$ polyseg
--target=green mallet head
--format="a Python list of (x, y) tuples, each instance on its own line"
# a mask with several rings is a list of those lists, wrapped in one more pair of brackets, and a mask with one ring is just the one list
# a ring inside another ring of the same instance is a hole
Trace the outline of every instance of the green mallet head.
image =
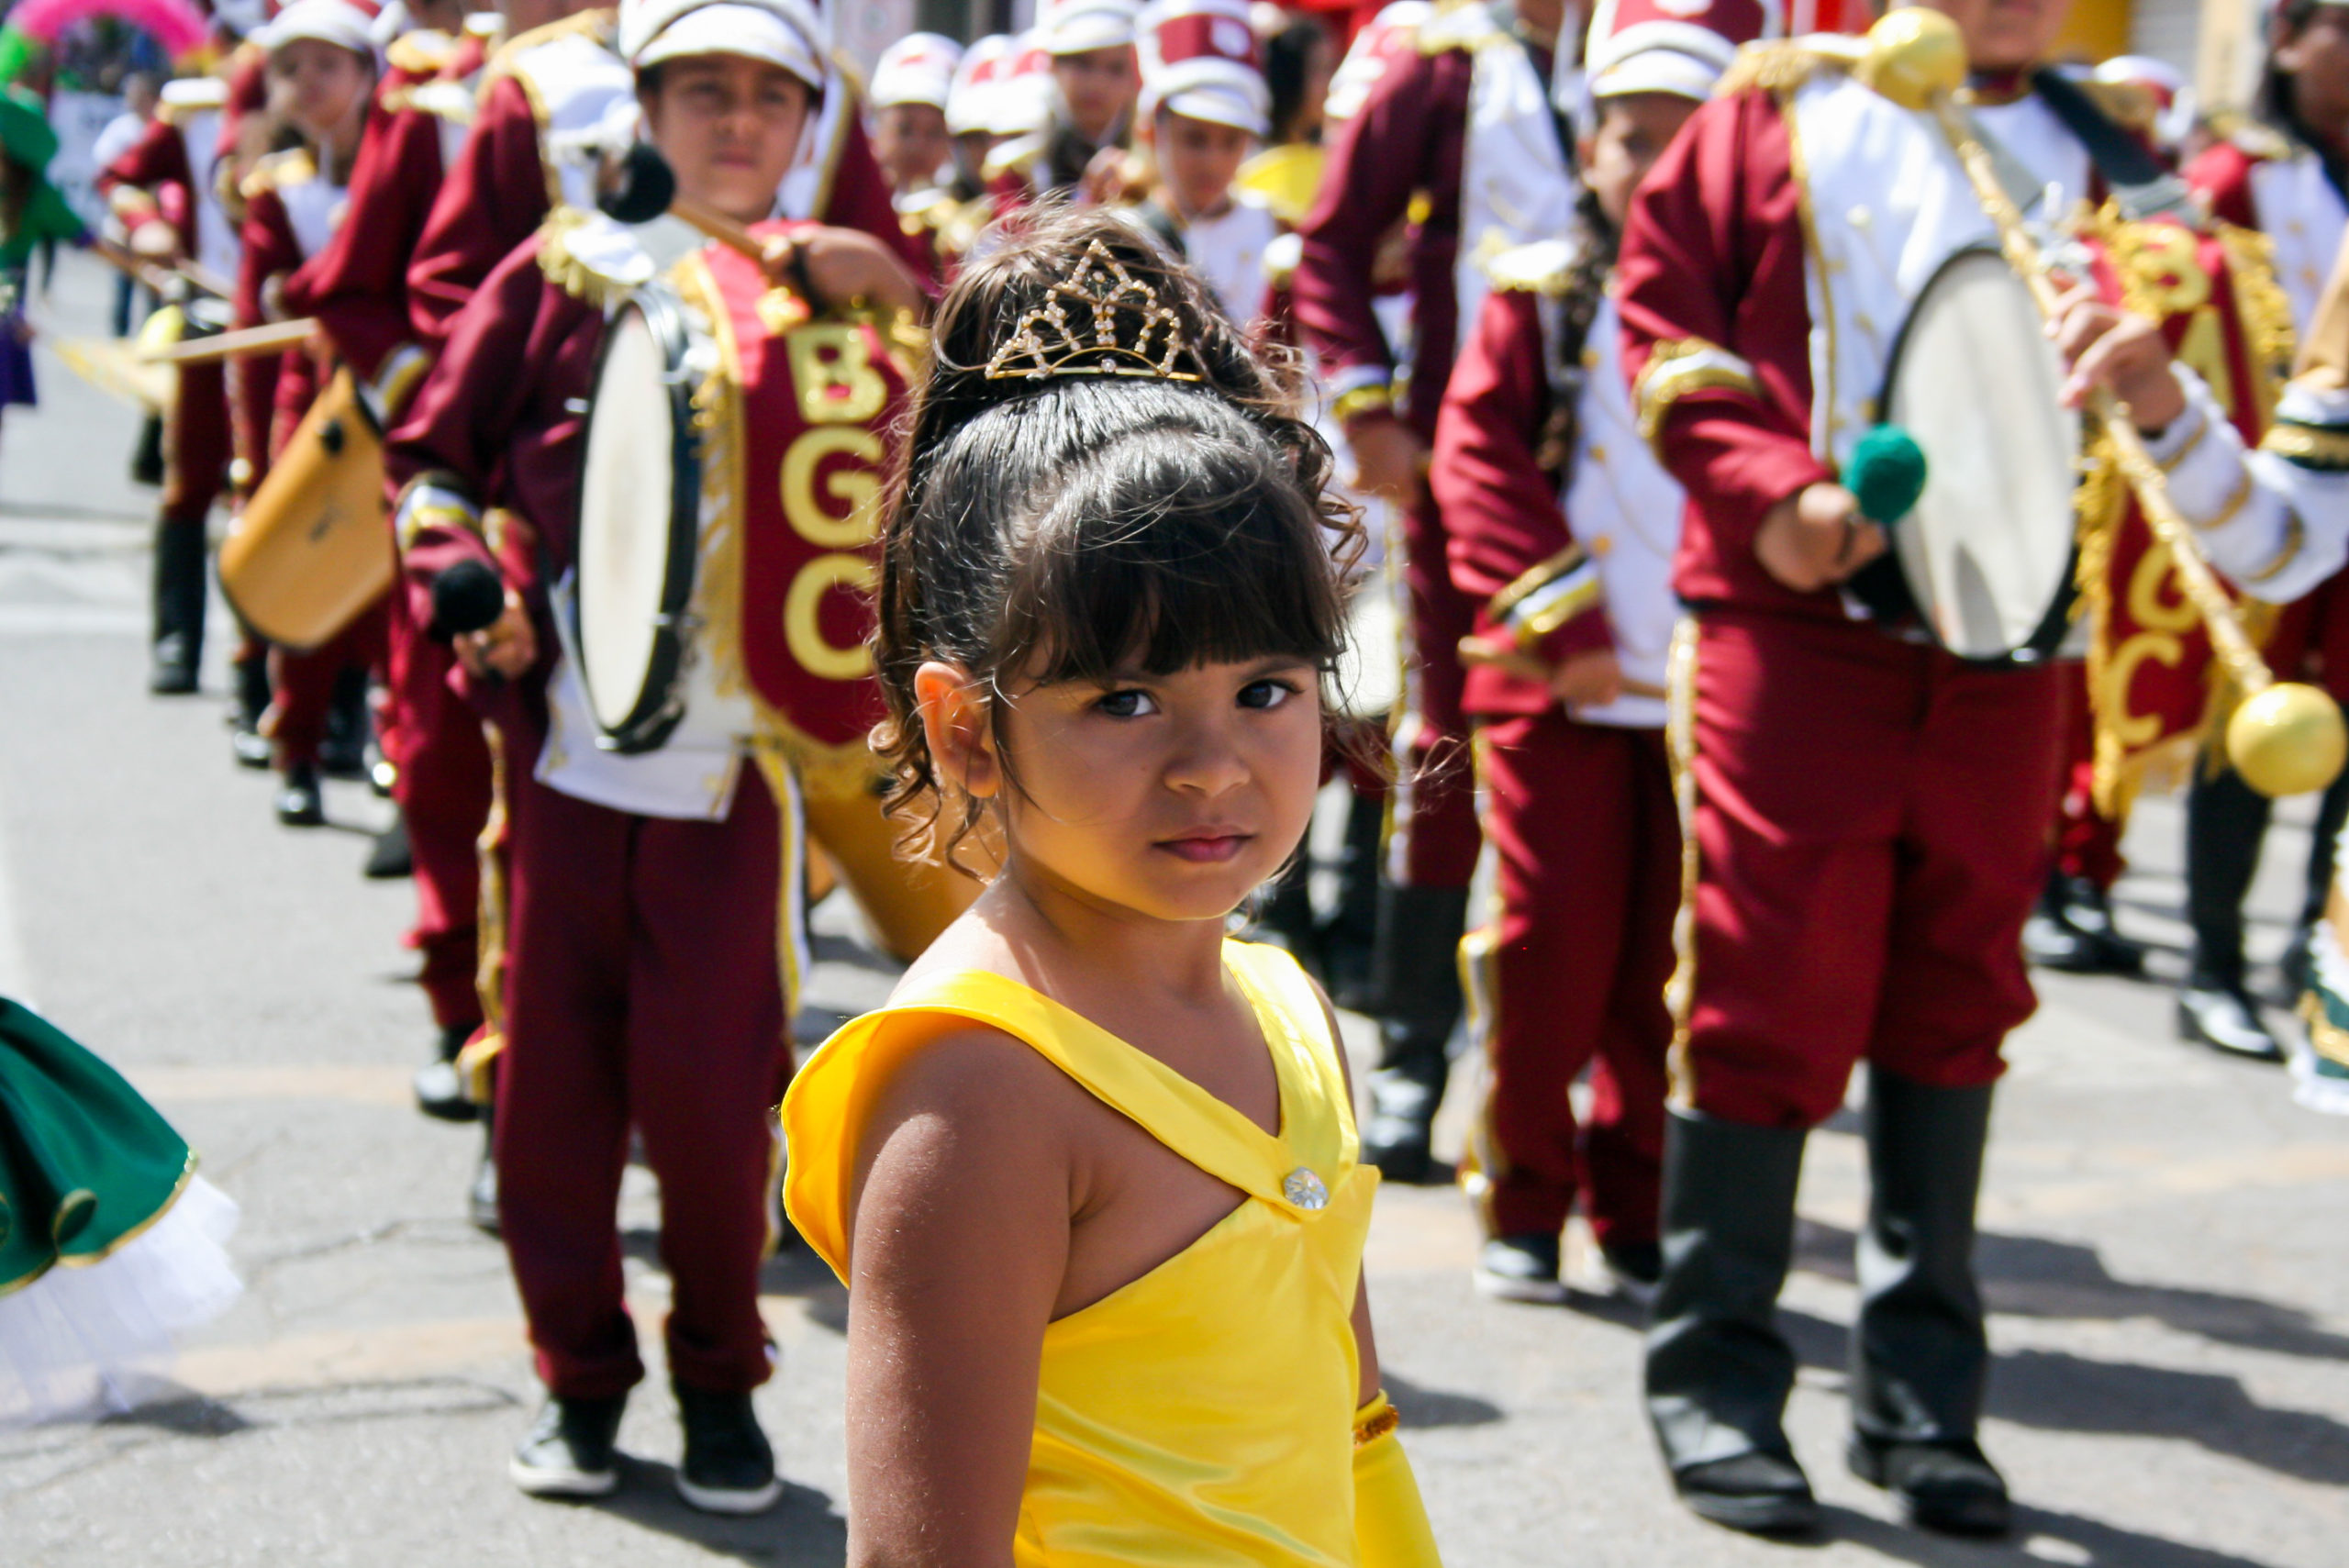
[(1914, 438), (1905, 429), (1894, 425), (1876, 425), (1858, 441), (1844, 470), (1842, 484), (1856, 496), (1862, 516), (1883, 526), (1895, 524), (1914, 507), (1927, 482), (1927, 460)]

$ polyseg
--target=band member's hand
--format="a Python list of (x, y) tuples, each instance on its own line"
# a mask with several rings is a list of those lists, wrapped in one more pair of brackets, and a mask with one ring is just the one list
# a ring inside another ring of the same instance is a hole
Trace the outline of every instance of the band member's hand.
[(1622, 695), (1623, 677), (1618, 655), (1610, 647), (1577, 651), (1553, 668), (1550, 683), (1551, 691), (1567, 709), (1603, 706), (1615, 701)]
[(1816, 484), (1778, 505), (1766, 515), (1755, 535), (1754, 552), (1766, 571), (1780, 584), (1798, 592), (1809, 592), (1841, 583), (1885, 550), (1887, 542), (1882, 528), (1860, 516), (1856, 498), (1840, 484)]
[(2080, 407), (2098, 386), (2108, 388), (2141, 430), (2151, 434), (2165, 428), (2185, 414), (2185, 396), (2172, 368), (2172, 351), (2157, 323), (2103, 301), (2089, 284), (2076, 284), (2061, 295), (2047, 325), (2070, 373), (2062, 395), (2066, 407)]
[(1141, 200), (1148, 192), (1154, 177), (1150, 161), (1114, 146), (1102, 149), (1090, 160), (1078, 183), (1081, 200), (1087, 205), (1125, 206)]
[(1415, 504), (1423, 487), (1427, 448), (1416, 431), (1399, 418), (1386, 415), (1357, 419), (1347, 429), (1347, 439), (1356, 468), (1352, 483), (1355, 489), (1403, 507)]
[(807, 303), (818, 312), (860, 297), (878, 307), (921, 312), (926, 303), (921, 288), (896, 256), (879, 240), (860, 231), (827, 227), (769, 242), (766, 271), (774, 281), (797, 286), (803, 271), (806, 286), (818, 296)]
[(493, 673), (511, 679), (520, 677), (536, 663), (538, 650), (535, 629), (530, 615), (519, 597), (508, 589), (505, 607), (498, 620), (484, 630), (459, 635), (454, 640), (455, 651), (467, 671), (476, 677)]

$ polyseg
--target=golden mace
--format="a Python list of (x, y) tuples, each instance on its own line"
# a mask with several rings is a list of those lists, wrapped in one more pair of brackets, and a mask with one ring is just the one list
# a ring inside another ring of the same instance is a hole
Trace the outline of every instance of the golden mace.
[[(2181, 587), (2206, 624), (2216, 654), (2244, 697), (2226, 726), (2225, 745), (2229, 761), (2250, 786), (2271, 797), (2320, 790), (2331, 784), (2349, 760), (2349, 728), (2330, 695), (2306, 684), (2278, 682), (2249, 638), (2189, 523), (2171, 500), (2164, 473), (2107, 387), (2093, 390), (2083, 413), (2101, 429), (2156, 539), (2167, 548)], [(1939, 12), (1910, 6), (1890, 12), (1872, 28), (1854, 74), (1896, 105), (1932, 115), (1998, 232), (2002, 254), (2029, 287), (2043, 315), (2053, 316), (2058, 295), (2049, 266), (1996, 173), (1988, 152), (1953, 97), (1969, 71), (1964, 41), (1954, 23)]]

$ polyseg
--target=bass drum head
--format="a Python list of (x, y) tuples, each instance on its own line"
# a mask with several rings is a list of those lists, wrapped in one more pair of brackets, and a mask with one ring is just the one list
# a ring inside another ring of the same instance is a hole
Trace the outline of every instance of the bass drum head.
[(1925, 487), (1913, 511), (1890, 529), (1898, 563), (1924, 621), (1940, 644), (1963, 659), (2024, 662), (2047, 656), (2062, 633), (2076, 556), (2075, 494), (2080, 442), (2080, 416), (2061, 406), (2062, 369), (2030, 290), (1995, 250), (1968, 250), (1951, 258), (1921, 293), (1895, 348), (1883, 416), (1916, 439), (1928, 462)]
[(626, 751), (659, 741), (644, 734), (666, 708), (676, 663), (674, 619), (691, 586), (672, 570), (674, 506), (681, 481), (672, 348), (641, 306), (631, 304), (608, 327), (599, 360), (582, 463), (576, 572), (577, 603), (576, 650), (589, 708), (598, 726)]

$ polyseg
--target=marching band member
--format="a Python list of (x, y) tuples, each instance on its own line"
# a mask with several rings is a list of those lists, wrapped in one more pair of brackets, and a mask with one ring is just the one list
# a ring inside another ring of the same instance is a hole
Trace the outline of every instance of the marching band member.
[(990, 153), (986, 170), (998, 215), (1055, 192), (1079, 193), (1097, 160), (1130, 142), (1132, 111), (1140, 85), (1135, 48), (1138, 0), (1043, 0), (1029, 46), (1047, 58), (1050, 83), (1046, 117), (1041, 127), (1009, 136)]
[[(272, 113), (309, 145), (266, 155), (244, 183), (245, 217), (236, 311), (239, 328), (285, 317), (284, 284), (307, 258), (320, 253), (346, 209), (347, 183), (368, 116), (376, 64), (368, 16), (345, 0), (295, 0), (254, 36), (266, 55)], [(273, 703), (262, 725), (282, 780), (273, 809), (287, 826), (319, 826), (325, 822), (318, 759), (338, 684), (347, 669), (367, 670), (382, 651), (382, 615), (371, 608), (322, 647), (303, 653), (282, 648), (270, 651)], [(236, 441), (249, 495), (258, 486), (320, 388), (322, 378), (311, 350), (301, 346), (241, 364), (234, 391)]]
[[(1765, 17), (1761, 5), (1721, 0), (1690, 18), (1642, 0), (1609, 0), (1595, 16), (1586, 51), (1591, 105), (1576, 158), (1582, 189), (1568, 233), (1501, 253), (1488, 264), (1493, 284), (1449, 382), (1429, 477), (1445, 520), (1454, 584), (1477, 606), (1475, 636), (1486, 662), (1468, 669), (1464, 705), (1479, 724), (1476, 758), (1497, 865), (1497, 923), (1469, 941), (1472, 987), (1489, 1071), (1464, 1177), (1486, 1234), (1475, 1279), (1483, 1293), (1514, 1300), (1563, 1301), (1560, 1235), (1580, 1192), (1607, 1270), (1627, 1292), (1652, 1291), (1662, 1266), (1656, 1242), (1674, 912), (1678, 899), (1682, 847), (1664, 739), (1665, 657), (1677, 611), (1668, 585), (1684, 495), (1641, 439), (1620, 365), (1618, 314), (1608, 292), (1618, 239), (1634, 188)], [(1578, 1132), (1568, 1089), (1586, 1065), (1593, 1069), (1593, 1118)]]
[[(531, 1495), (598, 1496), (617, 1485), (613, 1442), (628, 1391), (643, 1374), (623, 1296), (615, 1204), (633, 1125), (662, 1190), (662, 1254), (675, 1288), (666, 1339), (686, 1438), (679, 1489), (696, 1507), (755, 1512), (778, 1496), (771, 1451), (751, 1406), (774, 1361), (757, 1309), (757, 1268), (768, 1244), (775, 1106), (789, 1070), (804, 834), (821, 841), (867, 903), (892, 946), (918, 951), (968, 899), (943, 877), (894, 868), (865, 737), (876, 703), (857, 598), (892, 415), (904, 384), (894, 333), (823, 301), (869, 300), (886, 322), (920, 306), (918, 284), (868, 234), (764, 222), (828, 82), (814, 13), (800, 0), (649, 0), (620, 27), (646, 125), (686, 195), (756, 229), (770, 250), (763, 266), (662, 218), (635, 231), (566, 206), (494, 271), (461, 313), (388, 453), (415, 614), (429, 622), (431, 583), (459, 562), (495, 570), (507, 597), (496, 624), (456, 639), (470, 691), (501, 727), (511, 817), (511, 932), (495, 1132), (503, 1229), (549, 1398), (509, 1465), (516, 1485)], [(551, 596), (573, 565), (585, 412), (607, 308), (661, 273), (707, 325), (716, 345), (701, 397), (722, 413), (705, 436), (763, 482), (716, 491), (740, 552), (721, 575), (740, 585), (730, 633), (712, 647), (770, 708), (759, 740), (678, 745), (633, 757), (597, 748), (578, 672), (559, 647)]]
[(1139, 19), (1142, 85), (1137, 111), (1149, 141), (1155, 175), (1138, 216), (1207, 279), (1212, 295), (1234, 323), (1247, 328), (1264, 316), (1270, 280), (1267, 254), (1281, 228), (1266, 203), (1234, 183), (1241, 164), (1270, 131), (1270, 102), (1245, 0), (1155, 0)]
[[(457, 34), (413, 32), (392, 44), (386, 76), (351, 170), (346, 214), (328, 245), (285, 281), (287, 310), (315, 317), (384, 424), (395, 422), (429, 361), (411, 325), (406, 272), (450, 158), (472, 117), (474, 83), (486, 62), (495, 16), (462, 20)], [(471, 1120), (478, 1114), (454, 1065), (459, 1052), (484, 1023), (476, 981), (481, 882), (478, 840), (489, 817), (493, 773), (480, 720), (450, 689), (454, 656), (447, 643), (427, 637), (395, 593), (384, 603), (388, 715), (381, 732), (413, 875), (417, 916), (406, 940), (421, 955), (420, 982), (432, 1013), (437, 1039), (414, 1086), (420, 1109), (444, 1119)]]
[[(2331, 0), (2290, 0), (2271, 11), (2260, 119), (2241, 126), (2194, 161), (2186, 175), (2218, 218), (2267, 235), (2297, 332), (2308, 331), (2349, 216), (2349, 6)], [(2197, 769), (2187, 809), (2187, 902), (2194, 936), (2192, 966), (2177, 1008), (2181, 1035), (2234, 1053), (2278, 1061), (2284, 1053), (2245, 986), (2243, 910), (2270, 815), (2271, 803), (2222, 764)], [(2349, 695), (2349, 582), (2322, 585), (2286, 613), (2268, 644), (2268, 658), (2288, 671), (2306, 662), (2337, 698)], [(2332, 884), (2334, 844), (2349, 814), (2349, 778), (2326, 790), (2319, 806), (2296, 929), (2283, 965), (2288, 989), (2296, 995), (2307, 987), (2310, 942)]]
[(967, 198), (956, 196), (952, 185), (960, 160), (947, 109), (963, 55), (962, 47), (939, 34), (915, 33), (888, 47), (876, 61), (869, 95), (874, 158), (890, 186), (902, 229), (923, 246), (930, 277), (941, 275), (946, 260), (941, 243)]
[[(493, 59), (484, 78), (473, 128), (447, 174), (407, 272), (411, 314), (419, 339), (435, 343), (488, 272), (533, 233), (557, 202), (591, 210), (602, 155), (608, 148), (613, 115), (633, 89), (626, 65), (616, 51), (616, 12), (573, 6), (562, 19), (512, 38)], [(861, 118), (850, 106), (853, 90), (843, 79), (811, 131), (811, 141), (778, 183), (777, 205), (782, 215), (856, 228), (883, 239), (910, 265), (920, 266), (923, 248), (899, 227), (887, 183), (874, 164)]]
[(962, 53), (950, 82), (944, 110), (954, 168), (948, 193), (965, 206), (984, 197), (986, 184), (985, 162), (1001, 137), (998, 128), (998, 101), (1019, 45), (1009, 34), (991, 34), (974, 40)]
[[(1441, 517), (1424, 481), (1425, 461), (1454, 356), (1486, 288), (1478, 261), (1494, 249), (1565, 233), (1574, 200), (1569, 153), (1549, 93), (1564, 0), (1523, 0), (1512, 8), (1475, 0), (1397, 27), (1377, 51), (1353, 56), (1374, 73), (1358, 107), (1330, 92), (1335, 126), (1319, 202), (1301, 226), (1302, 249), (1292, 284), (1297, 324), (1319, 359), (1355, 463), (1358, 486), (1401, 508), (1401, 570), (1409, 589), (1402, 710), (1392, 722), (1402, 782), (1393, 793), (1371, 991), (1382, 1021), (1381, 1063), (1371, 1078), (1371, 1114), (1363, 1129), (1366, 1156), (1392, 1180), (1424, 1181), (1431, 1168), (1430, 1130), (1448, 1074), (1447, 1046), (1462, 1006), (1455, 955), (1480, 843), (1466, 757), (1459, 641), (1474, 628), (1474, 604), (1451, 584)], [(1412, 314), (1408, 343), (1389, 344), (1376, 314), (1380, 254), (1406, 217)]]
[[(2041, 885), (2057, 761), (2058, 677), (2049, 666), (1988, 670), (1856, 619), (1837, 587), (1886, 544), (1836, 476), (1875, 419), (1871, 406), (1910, 303), (1946, 256), (1995, 232), (1936, 121), (1879, 95), (1851, 70), (1852, 50), (1803, 43), (1759, 52), (1695, 118), (1634, 199), (1620, 267), (1627, 361), (1643, 428), (1690, 496), (1675, 588), (1696, 613), (1675, 662), (1688, 878), (1684, 894), (1664, 1173), (1664, 1273), (1645, 1362), (1648, 1406), (1678, 1494), (1699, 1515), (1749, 1530), (1809, 1530), (1818, 1508), (1780, 1424), (1796, 1362), (1773, 1318), (1792, 1251), (1794, 1195), (1808, 1131), (1841, 1108), (1852, 1065), (1868, 1060), (1871, 1211), (1859, 1243), (1860, 1309), (1853, 1339), (1851, 1465), (1926, 1528), (1984, 1534), (2008, 1528), (2008, 1490), (1976, 1440), (1988, 1355), (1971, 1257), (1981, 1159), (2003, 1038), (2033, 1006), (2017, 940)], [(2066, 76), (2034, 67), (2065, 18), (2062, 0), (1993, 6), (1942, 0), (1976, 72), (1976, 124), (2033, 183), (2072, 194), (2149, 190), (2159, 167)], [(2133, 231), (2149, 250), (2197, 248), (2192, 231), (2144, 223)], [(2151, 402), (2131, 411), (2150, 430), (2173, 416)]]
[[(209, 76), (173, 80), (161, 88), (160, 110), (139, 142), (99, 174), (98, 188), (124, 225), (131, 249), (163, 261), (192, 261), (214, 280), (233, 281), (239, 271), (239, 226), (225, 195), (239, 171), (221, 151), (223, 113), (230, 99), (227, 82)], [(154, 538), (150, 690), (161, 695), (196, 692), (206, 610), (206, 525), (212, 505), (224, 495), (232, 453), (226, 377), (220, 363), (184, 366), (164, 428), (164, 475)], [(257, 664), (239, 673), (242, 714), (254, 720), (266, 705), (266, 671)]]

